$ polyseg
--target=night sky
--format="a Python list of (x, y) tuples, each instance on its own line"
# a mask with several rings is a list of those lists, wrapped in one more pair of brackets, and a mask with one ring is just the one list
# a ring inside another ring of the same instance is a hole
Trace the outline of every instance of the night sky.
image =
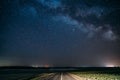
[(101, 66), (112, 65), (119, 66), (120, 64), (120, 1), (118, 0), (0, 0), (0, 66), (27, 65), (27, 66), (34, 65), (38, 65), (42, 66), (46, 65), (53, 66), (63, 66), (61, 67), (70, 66), (76, 67), (81, 66)]

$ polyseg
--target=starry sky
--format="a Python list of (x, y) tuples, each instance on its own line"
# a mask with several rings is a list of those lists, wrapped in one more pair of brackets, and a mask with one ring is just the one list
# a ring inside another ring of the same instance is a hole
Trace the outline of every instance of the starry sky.
[(24, 65), (38, 65), (61, 66), (71, 66), (75, 67), (82, 66), (103, 66), (107, 64), (112, 64), (117, 66), (120, 65), (120, 1), (118, 0), (1, 0), (0, 3), (0, 66)]

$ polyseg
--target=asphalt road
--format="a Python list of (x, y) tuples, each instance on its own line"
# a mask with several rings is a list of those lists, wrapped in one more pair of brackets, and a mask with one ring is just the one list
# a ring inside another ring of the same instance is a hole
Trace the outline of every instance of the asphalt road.
[(40, 79), (41, 80), (91, 80), (89, 79), (80, 77), (76, 75), (69, 73), (54, 73), (52, 74), (51, 74), (48, 76), (44, 78)]

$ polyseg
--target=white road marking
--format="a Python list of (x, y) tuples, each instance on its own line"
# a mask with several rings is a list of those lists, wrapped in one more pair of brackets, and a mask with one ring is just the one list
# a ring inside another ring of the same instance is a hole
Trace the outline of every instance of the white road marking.
[(63, 80), (62, 76), (62, 72), (61, 74), (61, 76), (60, 80)]

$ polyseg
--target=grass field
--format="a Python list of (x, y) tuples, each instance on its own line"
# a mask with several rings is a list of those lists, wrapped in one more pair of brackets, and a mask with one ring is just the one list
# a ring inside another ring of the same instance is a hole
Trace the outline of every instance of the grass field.
[(94, 72), (76, 72), (73, 74), (75, 74), (81, 77), (90, 79), (91, 80), (120, 80), (120, 74), (116, 74), (112, 73), (114, 74), (109, 74), (109, 71), (108, 73), (104, 73)]

